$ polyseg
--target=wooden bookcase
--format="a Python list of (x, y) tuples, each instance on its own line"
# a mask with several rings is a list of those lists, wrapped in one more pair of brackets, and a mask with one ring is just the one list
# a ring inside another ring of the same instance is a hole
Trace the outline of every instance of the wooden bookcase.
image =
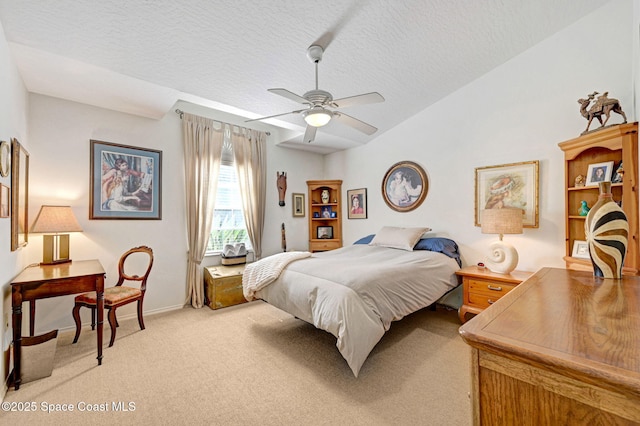
[(588, 165), (612, 161), (614, 162), (613, 174), (622, 160), (624, 172), (622, 183), (612, 183), (613, 199), (617, 202), (622, 202), (622, 207), (628, 219), (629, 227), (628, 247), (623, 270), (624, 274), (637, 275), (640, 266), (639, 253), (638, 211), (639, 207), (638, 186), (638, 145), (637, 132), (638, 122), (604, 128), (558, 144), (564, 152), (565, 162), (565, 212), (566, 252), (565, 261), (568, 269), (593, 269), (590, 260), (572, 257), (574, 241), (585, 241), (585, 217), (578, 214), (581, 201), (586, 201), (589, 207), (594, 205), (600, 195), (598, 186), (575, 187), (575, 178), (579, 175), (587, 176)]
[[(342, 223), (341, 180), (313, 180), (307, 181), (308, 189), (309, 251), (314, 252), (332, 250), (342, 247)], [(319, 227), (321, 231), (331, 229), (331, 234), (329, 238), (319, 238)], [(323, 203), (321, 197), (323, 190), (329, 190), (329, 199), (328, 203)], [(326, 211), (335, 213), (334, 217), (326, 217)]]

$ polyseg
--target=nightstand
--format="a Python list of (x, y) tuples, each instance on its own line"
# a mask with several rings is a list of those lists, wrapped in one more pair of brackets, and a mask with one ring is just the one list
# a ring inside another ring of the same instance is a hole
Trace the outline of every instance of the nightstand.
[(533, 274), (532, 272), (520, 271), (513, 271), (509, 274), (492, 273), (489, 269), (470, 266), (459, 270), (455, 273), (463, 278), (463, 304), (459, 311), (459, 316), (462, 323), (466, 322), (466, 316), (468, 313), (476, 315), (481, 312), (510, 291)]
[(241, 265), (204, 267), (205, 304), (212, 309), (217, 309), (238, 304), (247, 302), (243, 294), (242, 281), (242, 275), (244, 271), (245, 265)]

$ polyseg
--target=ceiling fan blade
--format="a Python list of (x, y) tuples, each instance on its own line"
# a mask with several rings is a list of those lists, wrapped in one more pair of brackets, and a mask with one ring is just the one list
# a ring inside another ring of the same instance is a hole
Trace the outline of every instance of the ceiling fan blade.
[(307, 126), (303, 139), (304, 142), (309, 143), (313, 142), (318, 128), (310, 125), (307, 125)]
[(372, 92), (370, 93), (364, 94), (333, 100), (330, 104), (335, 108), (340, 108), (352, 106), (357, 105), (361, 105), (382, 102), (385, 100), (383, 96), (376, 92)]
[(313, 104), (303, 97), (296, 94), (292, 92), (282, 88), (272, 88), (274, 89), (269, 89), (267, 90), (271, 92), (279, 95), (299, 103), (312, 105)]
[(245, 120), (245, 122), (259, 121), (271, 118), (273, 118), (290, 114), (297, 114), (307, 110), (308, 109), (301, 109), (303, 110), (298, 110), (279, 114), (263, 117), (253, 119)]
[(373, 126), (355, 118), (340, 112), (333, 112), (333, 118), (340, 122), (364, 133), (368, 135), (372, 135), (374, 133), (379, 129)]

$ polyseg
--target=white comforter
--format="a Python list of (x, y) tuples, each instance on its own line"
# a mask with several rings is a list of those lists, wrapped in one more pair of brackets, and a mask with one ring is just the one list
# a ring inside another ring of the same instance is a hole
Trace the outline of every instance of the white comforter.
[(365, 245), (355, 245), (316, 254), (291, 262), (276, 280), (255, 292), (254, 296), (311, 324), (334, 335), (337, 339), (337, 347), (356, 377), (370, 352), (381, 338), (392, 322), (433, 303), (448, 291), (459, 284), (454, 272), (460, 268), (455, 260), (439, 253), (424, 250), (408, 251)]

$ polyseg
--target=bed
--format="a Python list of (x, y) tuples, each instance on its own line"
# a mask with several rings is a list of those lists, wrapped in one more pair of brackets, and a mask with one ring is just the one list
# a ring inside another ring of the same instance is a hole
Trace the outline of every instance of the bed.
[[(248, 300), (260, 299), (335, 336), (337, 340), (336, 346), (356, 377), (369, 354), (393, 322), (409, 314), (433, 304), (460, 284), (455, 272), (461, 267), (457, 243), (447, 238), (422, 238), (425, 228), (399, 228), (385, 227), (378, 234), (365, 237), (352, 245), (326, 252), (290, 252), (273, 255), (248, 265), (243, 276), (243, 292)], [(412, 229), (411, 238), (404, 238), (399, 246), (397, 232)], [(393, 239), (383, 238), (388, 232), (392, 228)]]

